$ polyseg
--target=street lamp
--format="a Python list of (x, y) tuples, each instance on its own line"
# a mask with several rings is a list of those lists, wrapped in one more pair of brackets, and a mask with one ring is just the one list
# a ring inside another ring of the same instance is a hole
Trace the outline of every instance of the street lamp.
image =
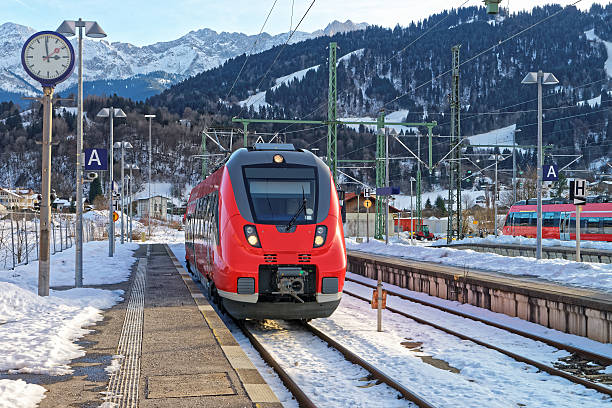
[(120, 197), (121, 215), (121, 244), (124, 244), (125, 228), (124, 215), (125, 201), (125, 193), (124, 195), (125, 187), (125, 176), (124, 171), (125, 167), (124, 162), (124, 149), (131, 149), (133, 146), (128, 142), (123, 141), (114, 143), (114, 147), (121, 149), (121, 193)]
[(536, 259), (542, 259), (542, 168), (543, 164), (542, 157), (542, 84), (547, 85), (553, 85), (559, 82), (555, 76), (551, 73), (545, 73), (540, 70), (537, 72), (531, 72), (527, 74), (521, 83), (526, 84), (538, 84), (538, 126), (537, 159), (537, 234), (536, 255)]
[(82, 220), (83, 212), (83, 181), (82, 175), (83, 126), (83, 72), (82, 51), (83, 29), (85, 27), (85, 35), (92, 38), (102, 38), (108, 36), (95, 21), (83, 21), (80, 17), (78, 21), (70, 20), (65, 20), (56, 31), (68, 37), (74, 36), (78, 26), (78, 94), (77, 103), (78, 107), (77, 122), (76, 174), (76, 231), (75, 254), (75, 287), (82, 287), (82, 258), (83, 226)]
[(98, 112), (97, 117), (107, 117), (110, 119), (109, 130), (110, 128), (109, 137), (109, 184), (108, 188), (109, 200), (109, 257), (113, 257), (114, 255), (115, 244), (113, 210), (113, 187), (114, 183), (113, 179), (114, 153), (113, 146), (114, 148), (113, 137), (113, 117), (125, 118), (126, 114), (119, 108), (113, 108), (112, 106), (109, 108), (103, 108)]
[(151, 174), (152, 152), (152, 144), (151, 133), (152, 119), (157, 115), (147, 114), (144, 117), (149, 119), (149, 141), (148, 164), (148, 193), (149, 197), (148, 202), (148, 232), (150, 238), (151, 236), (151, 212), (152, 214), (151, 207)]
[(127, 164), (125, 168), (130, 169), (129, 180), (129, 190), (128, 194), (129, 198), (128, 203), (129, 209), (128, 207), (129, 225), (129, 233), (130, 241), (133, 241), (132, 229), (133, 207), (133, 180), (132, 170), (139, 170), (138, 165), (134, 164)]

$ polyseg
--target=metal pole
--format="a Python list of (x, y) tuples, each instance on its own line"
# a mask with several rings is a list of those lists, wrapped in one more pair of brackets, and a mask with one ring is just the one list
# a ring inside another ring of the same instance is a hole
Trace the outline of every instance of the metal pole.
[(411, 176), (410, 183), (410, 196), (411, 194), (410, 201), (410, 223), (411, 241), (411, 245), (414, 245), (414, 223), (413, 202), (413, 189), (412, 185), (413, 181)]
[(51, 220), (50, 205), (51, 152), (52, 132), (52, 103), (53, 87), (43, 87), (43, 131), (42, 154), (41, 198), (40, 205), (40, 237), (38, 291), (39, 296), (49, 296), (50, 272), (50, 254), (49, 229)]
[(114, 234), (113, 199), (113, 182), (114, 174), (113, 176), (114, 158), (114, 145), (113, 124), (114, 109), (111, 105), (109, 112), (110, 125), (109, 142), (109, 186), (108, 190), (109, 198), (109, 225), (108, 229), (109, 241), (109, 257), (114, 257), (114, 241), (115, 239)]
[(133, 188), (133, 172), (132, 172), (134, 163), (130, 164), (129, 193), (129, 237), (131, 243), (133, 241), (132, 228), (132, 221), (133, 213), (132, 215), (133, 200), (132, 196)]
[(538, 120), (537, 163), (537, 234), (536, 255), (536, 259), (542, 259), (542, 163), (542, 88), (542, 83), (543, 73), (540, 69), (537, 74), (538, 92)]
[[(385, 186), (389, 188), (389, 154), (388, 133), (388, 129), (385, 129)], [(389, 217), (389, 201), (390, 195), (387, 195), (385, 201), (386, 201), (385, 222), (385, 242), (388, 246), (389, 230), (389, 225), (388, 221)], [(381, 301), (379, 298), (379, 302)], [(380, 302), (379, 305), (380, 308)]]
[(513, 147), (512, 151), (513, 161), (513, 174), (512, 178), (513, 188), (513, 204), (515, 204), (517, 200), (516, 193), (517, 195), (516, 184), (516, 139), (515, 141), (516, 135), (516, 130), (513, 134)]
[(370, 237), (369, 230), (369, 207), (366, 207), (366, 242), (369, 243), (369, 238)]
[(13, 212), (11, 211), (10, 219), (11, 231), (11, 242), (12, 262), (12, 269), (14, 269), (16, 265), (15, 254), (16, 254), (15, 245), (14, 235), (13, 218)]
[(360, 216), (359, 218), (360, 211), (360, 202), (359, 204), (360, 198), (360, 194), (358, 191), (357, 196), (357, 234), (358, 238), (360, 236), (359, 231)]
[(28, 249), (28, 233), (27, 220), (25, 216), (24, 215), (23, 222), (25, 233), (25, 247), (26, 253), (25, 251), (26, 260), (26, 264), (30, 263), (29, 262)]
[[(152, 209), (151, 211), (152, 206), (151, 199), (152, 199), (151, 194), (151, 179), (152, 147), (151, 129), (152, 127), (152, 119), (150, 116), (149, 121), (149, 141), (148, 174), (148, 191), (149, 195), (148, 204), (148, 233), (151, 238), (151, 217)], [(246, 141), (246, 134), (245, 139)]]
[(377, 330), (378, 332), (382, 332), (382, 275), (381, 268), (377, 267), (378, 274), (377, 291), (378, 302), (377, 313)]
[(494, 219), (495, 237), (499, 236), (498, 235), (498, 231), (497, 210), (497, 206), (498, 184), (498, 155), (496, 152), (495, 157), (495, 188), (493, 201), (494, 203)]
[(580, 218), (581, 206), (577, 204), (576, 209), (576, 254), (575, 261), (577, 262), (581, 262), (580, 243), (580, 236), (581, 232), (580, 225)]
[[(79, 29), (78, 48), (78, 82), (77, 113), (77, 136), (76, 159), (76, 237), (75, 260), (75, 287), (82, 287), (83, 283), (83, 273), (82, 269), (83, 265), (82, 256), (83, 232), (83, 192), (82, 163), (83, 157), (82, 153), (83, 147), (83, 71), (82, 34), (83, 24), (77, 24)], [(79, 23), (83, 20), (79, 19)]]
[(121, 144), (121, 198), (120, 196), (121, 204), (121, 244), (124, 244), (125, 238), (124, 239), (125, 231), (124, 211), (125, 205), (125, 201), (124, 203), (125, 196), (124, 192), (125, 186), (124, 160), (124, 153), (125, 141), (122, 141)]

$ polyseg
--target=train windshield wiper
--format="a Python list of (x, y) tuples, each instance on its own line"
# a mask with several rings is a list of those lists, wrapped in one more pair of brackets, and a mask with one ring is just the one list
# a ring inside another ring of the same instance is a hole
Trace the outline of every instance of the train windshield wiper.
[(302, 211), (305, 211), (307, 204), (307, 200), (306, 200), (303, 187), (302, 188), (302, 194), (303, 198), (302, 203), (300, 207), (289, 222), (285, 228), (285, 231), (289, 232), (290, 231), (292, 227), (294, 222), (295, 222)]

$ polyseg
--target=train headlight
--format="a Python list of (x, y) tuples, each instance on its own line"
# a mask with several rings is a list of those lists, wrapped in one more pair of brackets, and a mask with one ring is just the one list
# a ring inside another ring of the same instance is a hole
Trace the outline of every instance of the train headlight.
[(259, 240), (255, 226), (251, 225), (245, 225), (244, 228), (245, 238), (246, 236), (247, 241), (250, 245), (254, 247), (261, 248), (260, 240)]
[(282, 155), (278, 154), (275, 154), (273, 158), (274, 163), (279, 164), (283, 163), (284, 161), (284, 157)]
[(322, 225), (320, 225), (316, 227), (315, 232), (315, 236), (313, 244), (313, 247), (316, 248), (320, 247), (325, 244), (327, 233), (327, 227)]

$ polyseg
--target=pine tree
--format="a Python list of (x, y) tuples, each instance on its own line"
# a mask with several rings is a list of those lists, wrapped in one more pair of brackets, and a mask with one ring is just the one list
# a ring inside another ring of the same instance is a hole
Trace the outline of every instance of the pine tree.
[(432, 205), (430, 200), (428, 197), (425, 204), (425, 209), (432, 209)]
[(88, 198), (89, 199), (89, 203), (93, 203), (96, 197), (102, 195), (102, 189), (100, 179), (101, 178), (97, 177), (91, 182), (90, 187)]
[(442, 197), (443, 196), (437, 196), (435, 203), (435, 205), (436, 209), (440, 211), (443, 215), (446, 214), (446, 210), (444, 201)]

